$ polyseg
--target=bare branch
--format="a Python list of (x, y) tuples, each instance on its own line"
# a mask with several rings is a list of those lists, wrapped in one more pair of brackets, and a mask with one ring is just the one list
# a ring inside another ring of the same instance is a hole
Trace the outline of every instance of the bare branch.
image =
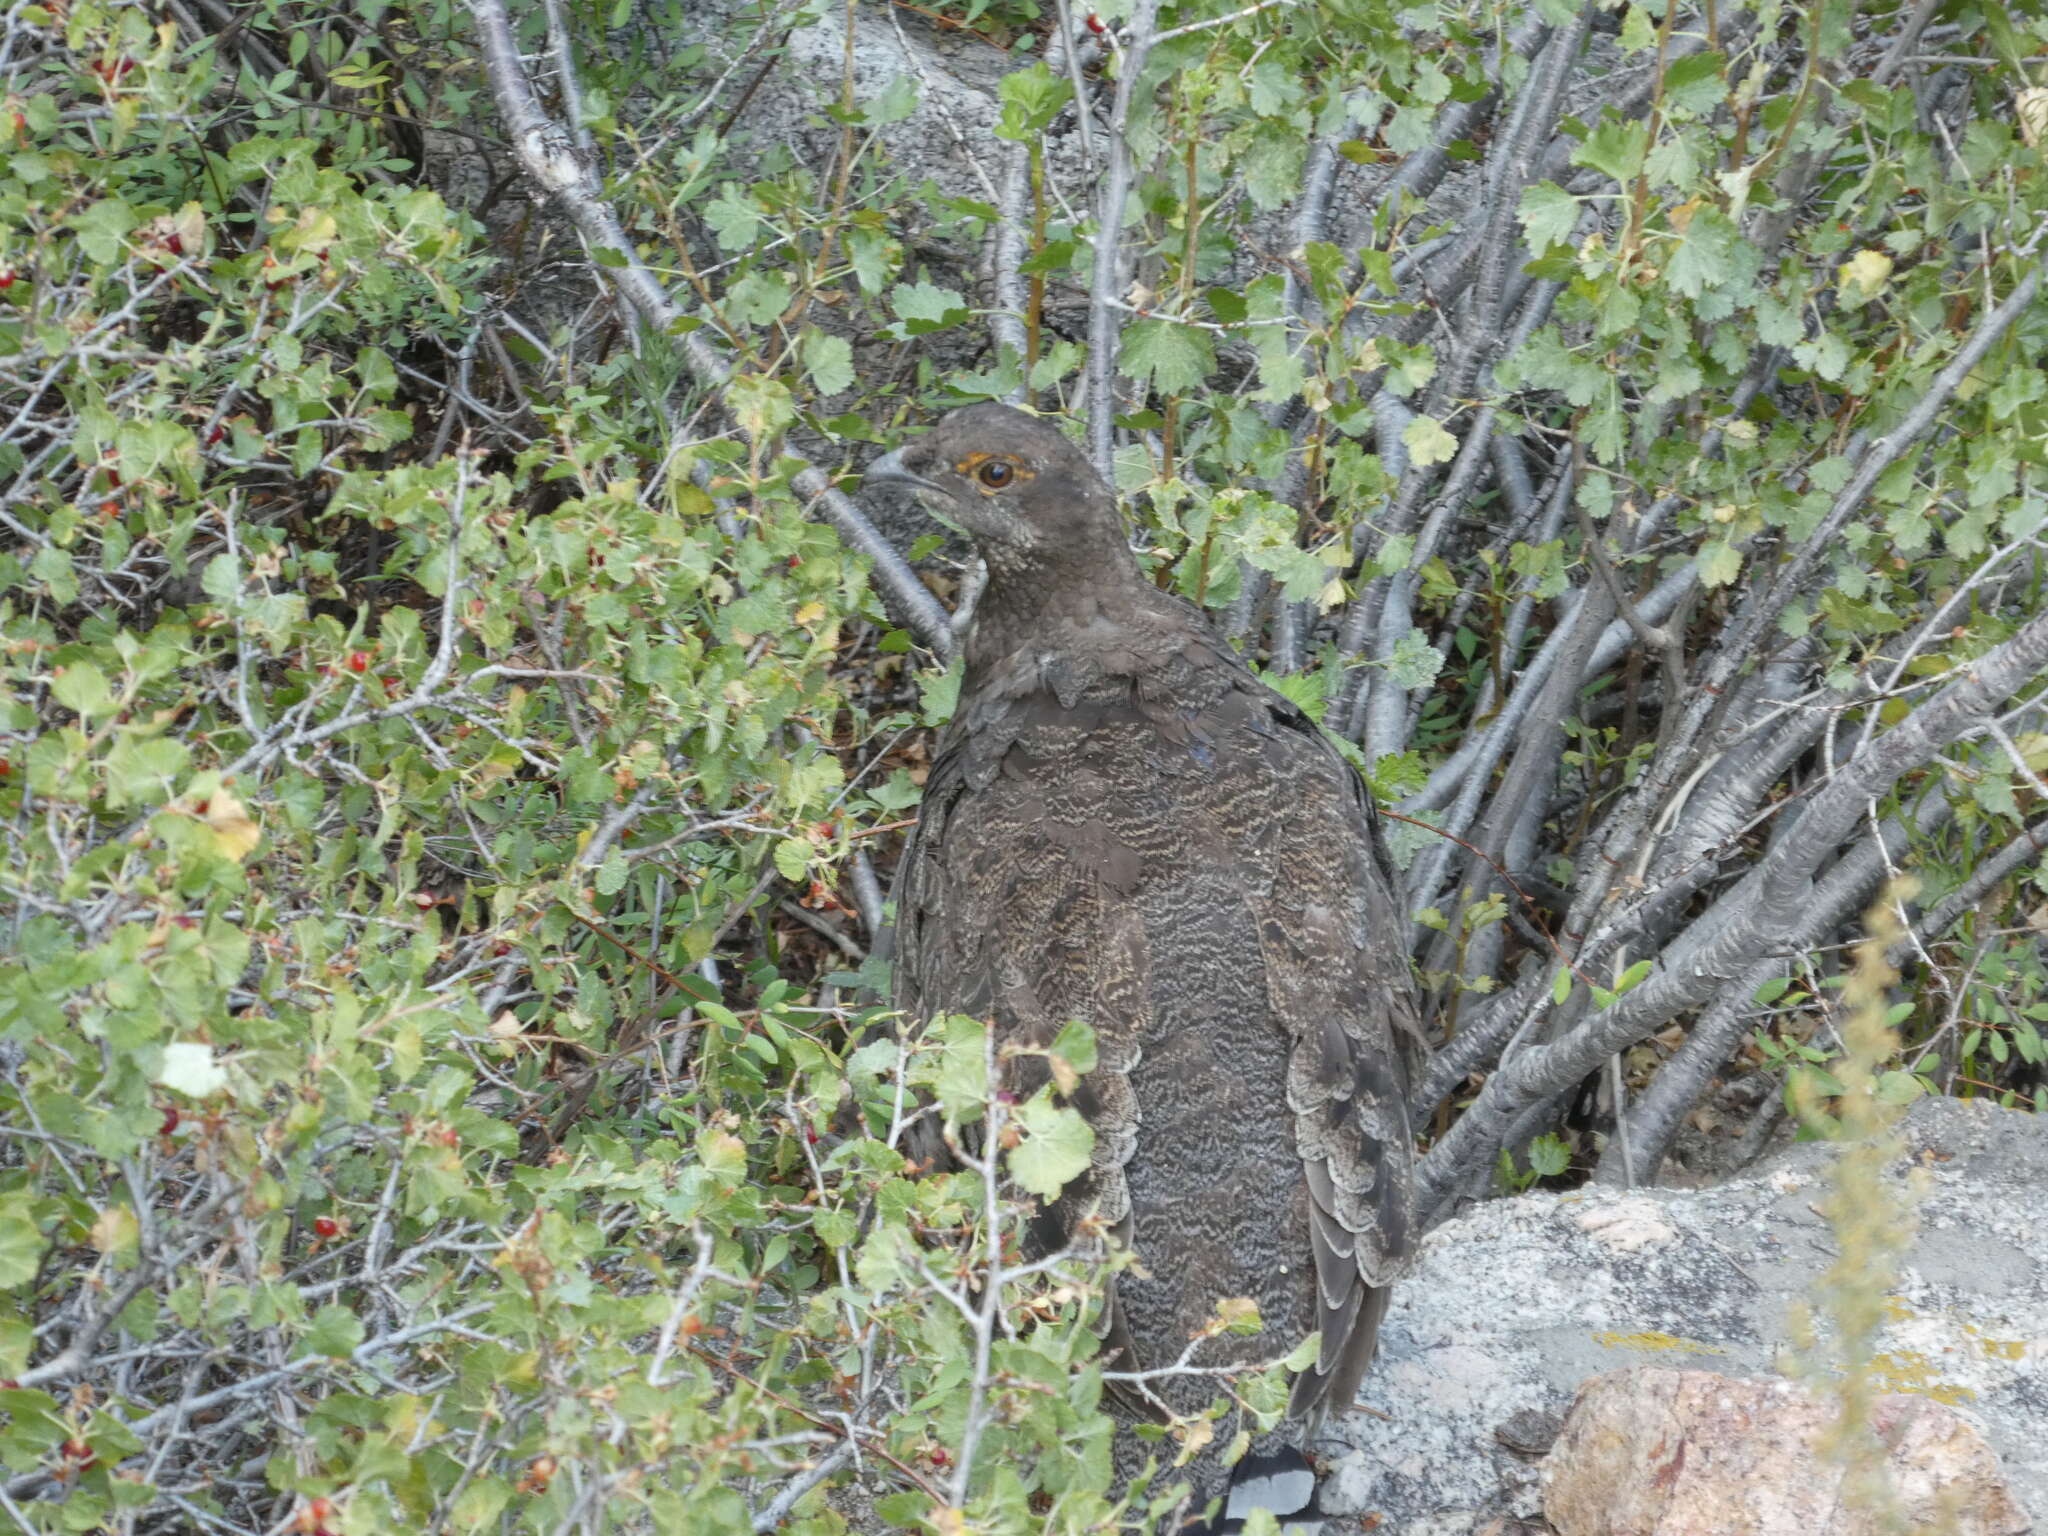
[(1688, 1010), (1805, 931), (1802, 918), (1814, 911), (1814, 872), (1861, 820), (1865, 807), (1905, 774), (1925, 765), (1943, 747), (1982, 725), (2008, 696), (2037, 681), (2048, 664), (2048, 613), (2024, 624), (2010, 639), (1972, 664), (1965, 676), (1851, 758), (1813, 797), (1798, 819), (1741, 881), (1667, 950), (1647, 980), (1563, 1038), (1512, 1055), (1490, 1077), (1478, 1098), (1424, 1159), (1418, 1171), (1419, 1206), (1434, 1212), (1472, 1165), (1491, 1160), (1492, 1151), (1523, 1109), (1563, 1091), (1607, 1057)]
[[(652, 333), (669, 336), (692, 374), (704, 386), (723, 395), (731, 380), (729, 368), (698, 333), (677, 334), (673, 328), (684, 313), (635, 253), (635, 246), (602, 194), (602, 183), (590, 162), (542, 108), (525, 73), (502, 0), (469, 0), (487, 77), (522, 167), (571, 219), (589, 250), (615, 253), (619, 264), (599, 267)], [(951, 658), (955, 645), (944, 609), (861, 510), (815, 466), (785, 447), (780, 454), (801, 464), (791, 483), (796, 494), (819, 505), (850, 545), (869, 558), (877, 584), (923, 643), (943, 658)]]

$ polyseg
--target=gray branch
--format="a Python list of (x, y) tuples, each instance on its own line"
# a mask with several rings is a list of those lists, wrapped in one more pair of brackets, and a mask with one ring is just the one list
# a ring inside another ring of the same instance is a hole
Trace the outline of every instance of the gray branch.
[[(638, 255), (612, 207), (603, 196), (602, 182), (591, 159), (579, 150), (567, 131), (544, 111), (525, 71), (503, 0), (468, 0), (492, 93), (523, 170), (559, 205), (589, 249), (617, 253), (619, 264), (599, 267), (652, 334), (669, 336), (687, 368), (700, 384), (723, 396), (732, 376), (728, 366), (699, 334), (673, 335), (672, 326), (685, 314)], [(956, 647), (945, 609), (866, 516), (819, 468), (784, 446), (779, 452), (802, 465), (790, 482), (797, 495), (819, 506), (850, 546), (870, 559), (876, 584), (923, 644), (947, 659)]]

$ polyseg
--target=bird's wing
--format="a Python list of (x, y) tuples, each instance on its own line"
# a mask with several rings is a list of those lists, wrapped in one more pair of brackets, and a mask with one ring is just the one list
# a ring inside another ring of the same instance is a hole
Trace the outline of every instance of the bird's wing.
[(1278, 801), (1266, 832), (1270, 881), (1255, 888), (1251, 899), (1262, 945), (1272, 1017), (1292, 1041), (1286, 1092), (1307, 1187), (1320, 1345), (1317, 1361), (1295, 1379), (1290, 1408), (1296, 1416), (1347, 1406), (1371, 1357), (1388, 1286), (1404, 1266), (1414, 1238), (1407, 1066), (1420, 1035), (1404, 943), (1406, 926), (1392, 896), (1368, 794), (1357, 776), (1292, 704), (1268, 694), (1274, 733), (1268, 744), (1269, 773), (1292, 790)]
[[(1000, 1044), (1046, 1047), (1071, 1018), (1096, 1026), (1097, 1063), (1070, 1098), (1094, 1131), (1091, 1167), (1040, 1213), (1029, 1234), (1038, 1253), (1054, 1252), (1074, 1242), (1089, 1222), (1127, 1242), (1131, 1205), (1125, 1170), (1137, 1142), (1138, 1116), (1130, 1080), (1148, 1001), (1146, 929), (1130, 898), (1137, 876), (1136, 855), (1103, 825), (1099, 807), (1108, 799), (1085, 754), (1071, 753), (1086, 730), (1047, 700), (1026, 703), (974, 732), (948, 733), (926, 783), (920, 818), (897, 883), (895, 1005), (919, 1022), (943, 1011), (992, 1020)], [(1010, 1057), (1000, 1086), (1021, 1100), (1037, 1092), (1050, 1075), (1042, 1056)], [(1105, 1338), (1105, 1357), (1136, 1358), (1112, 1283), (1098, 1325)]]

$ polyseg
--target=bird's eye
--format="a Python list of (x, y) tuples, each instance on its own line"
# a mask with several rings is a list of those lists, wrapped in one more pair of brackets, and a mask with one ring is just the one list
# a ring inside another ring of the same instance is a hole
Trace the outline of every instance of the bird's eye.
[(1013, 465), (1001, 460), (990, 460), (984, 462), (976, 471), (976, 476), (982, 484), (992, 489), (1000, 489), (1010, 483), (1014, 475)]

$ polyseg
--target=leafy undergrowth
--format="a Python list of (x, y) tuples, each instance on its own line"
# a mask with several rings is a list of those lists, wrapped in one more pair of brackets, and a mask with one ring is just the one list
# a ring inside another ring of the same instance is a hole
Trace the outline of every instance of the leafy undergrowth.
[[(997, 140), (1025, 147), (1027, 346), (979, 351), (959, 255), (985, 243), (990, 207), (892, 177), (875, 135), (917, 107), (905, 81), (868, 100), (820, 86), (823, 170), (723, 142), (754, 78), (693, 41), (667, 55), (609, 10), (581, 12), (588, 126), (641, 247), (733, 363), (729, 431), (668, 352), (600, 306), (549, 328), (531, 317), (592, 272), (502, 207), (502, 181), (457, 200), (446, 162), (476, 152), (510, 175), (460, 17), (442, 4), (140, 8), (81, 0), (9, 10), (0, 197), (0, 892), (0, 1511), (29, 1531), (470, 1532), (837, 1530), (873, 1519), (943, 1531), (1078, 1532), (1144, 1523), (1113, 1503), (1090, 1311), (1104, 1256), (1018, 1261), (1018, 1201), (1081, 1167), (1088, 1133), (1053, 1090), (1019, 1106), (989, 1097), (987, 1043), (966, 1020), (905, 1036), (873, 1006), (880, 859), (910, 813), (949, 686), (876, 602), (866, 569), (797, 489), (784, 433), (852, 458), (944, 405), (1029, 383), (1048, 408), (1071, 401), (1085, 353), (1049, 319), (1089, 276), (1089, 234), (1043, 148), (1069, 85), (1028, 65), (1004, 82)], [(1219, 611), (1261, 585), (1326, 630), (1275, 682), (1334, 723), (1367, 670), (1419, 694), (1412, 735), (1369, 764), (1384, 794), (1412, 791), (1474, 730), (1519, 660), (1498, 638), (1517, 604), (1558, 600), (1583, 556), (1560, 522), (1475, 518), (1451, 560), (1367, 531), (1412, 464), (1447, 470), (1465, 423), (1439, 396), (1438, 337), (1358, 341), (1347, 316), (1406, 321), (1392, 256), (1443, 238), (1398, 199), (1357, 259), (1318, 239), (1236, 292), (1217, 276), (1297, 188), (1312, 131), (1364, 166), (1422, 150), (1438, 109), (1483, 100), (1500, 53), (1484, 19), (1448, 4), (1434, 33), (1361, 3), (1185, 32), (1161, 47), (1144, 143), (1208, 146), (1143, 181), (1147, 272), (1175, 315), (1128, 315), (1120, 372), (1145, 402), (1119, 461), (1160, 579)], [(1782, 529), (1810, 529), (1845, 473), (1851, 424), (1919, 391), (2010, 264), (1950, 271), (1945, 232), (2038, 195), (2038, 155), (1997, 121), (1974, 126), (1961, 151), (1981, 187), (1946, 184), (1903, 98), (1845, 90), (1869, 132), (1827, 131), (1850, 183), (1770, 283), (1717, 204), (1647, 198), (1720, 162), (1727, 80), (1675, 62), (1654, 165), (1642, 124), (1585, 124), (1576, 166), (1634, 188), (1624, 240), (1591, 232), (1615, 197), (1538, 182), (1516, 211), (1561, 308), (1503, 372), (1545, 453), (1584, 424), (1590, 516), (1632, 517), (1637, 490), (1684, 480), (1699, 494), (1627, 572), (1642, 583), (1698, 561), (1707, 636)], [(1925, 473), (1889, 476), (1883, 526), (1850, 524), (1851, 569), (1779, 628), (1817, 636), (1843, 689), (1938, 594), (1992, 593), (1929, 638), (1887, 711), (2008, 638), (2040, 589), (1977, 562), (2034, 538), (2043, 374), (2014, 360), (1972, 387)], [(1890, 1090), (2037, 1094), (2045, 981), (2020, 896), (2008, 890), (1931, 953)], [(1908, 787), (1966, 785), (1913, 851), (1946, 891), (2035, 807), (2043, 738), (2015, 715), (2014, 763), (1975, 740)], [(1553, 874), (1588, 856), (1593, 809), (1627, 793), (1656, 749), (1637, 670), (1622, 708), (1565, 720)], [(1824, 963), (1767, 984), (1757, 1059), (1832, 1094)], [(1497, 893), (1440, 915), (1427, 980), (1477, 1009), (1516, 958)], [(1366, 664), (1329, 642), (1345, 603), (1408, 573), (1415, 621)], [(1161, 1457), (1271, 1421), (1280, 1389), (1270, 1373), (1242, 1383)], [(1749, 360), (1740, 326), (1786, 346), (1782, 405), (1726, 406)], [(968, 5), (983, 35), (1040, 37), (1049, 6)], [(1877, 256), (1845, 233), (1878, 204), (1922, 218)], [(1797, 82), (1779, 74), (1756, 139), (1793, 143)], [(1370, 77), (1385, 123), (1349, 134), (1338, 83)], [(820, 20), (817, 7), (741, 19), (756, 44)], [(1291, 454), (1314, 468), (1300, 509), (1267, 492)], [(1314, 428), (1304, 455), (1266, 413), (1298, 398)], [(1289, 330), (1286, 268), (1328, 322)], [(1631, 10), (1622, 46), (1646, 56), (1655, 30)], [(1708, 422), (1727, 426), (1724, 456), (1694, 452)], [(1051, 1075), (1087, 1070), (1079, 1031)], [(918, 1178), (950, 1140), (958, 1171)]]
[[(789, 491), (786, 466), (665, 414), (671, 379), (625, 350), (569, 363), (530, 396), (470, 382), (496, 344), (498, 252), (355, 112), (313, 108), (255, 66), (308, 54), (347, 99), (435, 106), (390, 35), (289, 7), (264, 13), (235, 45), (153, 26), (133, 7), (15, 12), (9, 40), (28, 56), (1, 193), (8, 548), (0, 556), (7, 692), (0, 788), (10, 940), (0, 979), (0, 1509), (29, 1531), (736, 1531), (771, 1507), (796, 1532), (844, 1529), (825, 1496), (905, 1522), (957, 1506), (995, 1530), (1114, 1526), (1090, 1312), (1099, 1256), (1019, 1268), (1016, 1189), (1051, 1191), (1086, 1158), (1087, 1128), (1051, 1098), (989, 1106), (982, 1035), (962, 1020), (931, 1046), (860, 1007), (835, 869), (916, 800), (904, 637), (881, 621), (859, 566)], [(992, 1115), (1002, 1160), (922, 1179), (905, 1145)]]

